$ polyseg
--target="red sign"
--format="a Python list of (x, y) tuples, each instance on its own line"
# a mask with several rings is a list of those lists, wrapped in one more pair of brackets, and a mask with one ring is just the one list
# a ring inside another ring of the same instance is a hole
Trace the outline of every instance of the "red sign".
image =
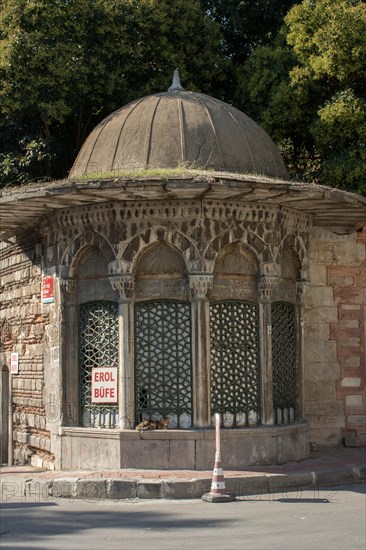
[(42, 303), (49, 303), (54, 301), (54, 280), (52, 276), (47, 276), (42, 279)]
[(92, 369), (91, 394), (91, 403), (116, 403), (118, 400), (118, 367), (101, 367)]
[(10, 370), (11, 374), (18, 374), (19, 372), (19, 354), (16, 352), (12, 352), (11, 355), (11, 362), (10, 366), (11, 366)]

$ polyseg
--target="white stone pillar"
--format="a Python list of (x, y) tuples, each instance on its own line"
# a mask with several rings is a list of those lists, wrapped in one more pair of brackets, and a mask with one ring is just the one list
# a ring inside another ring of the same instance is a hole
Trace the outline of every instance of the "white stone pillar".
[(192, 294), (192, 355), (193, 377), (193, 425), (197, 428), (206, 428), (211, 426), (210, 382), (210, 334), (209, 303), (207, 297), (208, 290), (212, 288), (213, 280), (213, 274), (193, 274), (189, 276), (189, 282)]
[(131, 274), (120, 274), (109, 277), (113, 289), (118, 291), (120, 296), (118, 308), (119, 344), (119, 427), (122, 429), (132, 429), (134, 426), (135, 407), (134, 400), (134, 370), (133, 366), (134, 360), (134, 311), (132, 295), (133, 293), (133, 280)]
[(77, 308), (75, 299), (76, 287), (76, 279), (68, 278), (70, 279), (60, 279), (62, 307), (61, 342), (62, 350), (61, 354), (62, 370), (64, 378), (65, 396), (65, 401), (63, 406), (64, 424), (70, 426), (79, 425), (80, 419), (79, 384), (80, 386), (79, 373), (78, 344), (78, 321)]
[(273, 378), (272, 355), (272, 330), (271, 307), (273, 289), (275, 285), (275, 278), (270, 276), (261, 276), (259, 282), (259, 308), (260, 330), (259, 338), (260, 346), (261, 370), (261, 390), (262, 398), (261, 421), (262, 425), (272, 425), (274, 422), (273, 407)]

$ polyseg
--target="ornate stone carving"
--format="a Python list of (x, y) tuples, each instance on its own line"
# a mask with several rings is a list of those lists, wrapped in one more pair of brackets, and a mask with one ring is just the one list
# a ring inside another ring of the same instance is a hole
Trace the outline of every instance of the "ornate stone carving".
[[(266, 267), (266, 271), (262, 271), (263, 276), (273, 276), (279, 274), (277, 264), (283, 248), (292, 248), (298, 256), (302, 266), (307, 265), (308, 233), (311, 221), (308, 215), (281, 208), (265, 205), (247, 205), (234, 201), (205, 200), (201, 203), (190, 200), (168, 200), (119, 203), (112, 201), (108, 204), (77, 207), (57, 213), (56, 231), (50, 231), (51, 241), (57, 237), (59, 260), (65, 267), (65, 278), (73, 275), (82, 252), (88, 246), (94, 246), (101, 250), (109, 263), (108, 268), (109, 276), (114, 278), (121, 274), (130, 273), (134, 270), (136, 260), (145, 248), (162, 240), (177, 249), (182, 255), (191, 274), (212, 273), (218, 255), (225, 246), (231, 243), (240, 242), (248, 246), (254, 253), (260, 263)], [(263, 280), (260, 286), (264, 301), (272, 289)]]
[(278, 279), (277, 277), (265, 276), (261, 276), (259, 279), (259, 298), (261, 302), (268, 302), (272, 301), (272, 297), (273, 291), (276, 285), (277, 285)]
[(206, 299), (208, 290), (212, 288), (213, 284), (213, 274), (202, 273), (200, 274), (195, 274), (189, 275), (189, 285), (192, 293), (192, 297), (198, 300), (202, 300)]
[(131, 299), (133, 295), (133, 291), (134, 283), (133, 276), (130, 274), (117, 274), (109, 277), (110, 282), (113, 289), (119, 292), (120, 298), (126, 300)]
[(76, 279), (72, 278), (62, 278), (64, 279), (59, 279), (60, 283), (60, 286), (63, 291), (69, 295), (75, 293), (76, 289)]

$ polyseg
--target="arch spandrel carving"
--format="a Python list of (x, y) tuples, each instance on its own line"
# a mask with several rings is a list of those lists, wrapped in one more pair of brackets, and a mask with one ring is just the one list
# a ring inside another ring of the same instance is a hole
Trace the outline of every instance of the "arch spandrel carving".
[(122, 261), (131, 263), (133, 271), (135, 271), (138, 260), (143, 250), (148, 246), (163, 241), (172, 246), (180, 252), (184, 258), (185, 262), (189, 262), (200, 259), (200, 256), (197, 245), (184, 234), (164, 226), (156, 226), (138, 234), (122, 248), (120, 245), (120, 258)]
[(278, 284), (273, 295), (273, 299), (283, 301), (290, 302), (294, 304), (299, 302), (299, 296), (304, 294), (299, 290), (299, 283), (305, 279), (304, 275), (307, 273), (307, 250), (304, 242), (298, 235), (290, 234), (283, 239), (277, 253), (276, 259), (280, 269)]
[(205, 251), (204, 257), (216, 261), (219, 254), (226, 246), (236, 242), (240, 242), (246, 245), (247, 248), (252, 252), (259, 262), (270, 261), (272, 257), (272, 253), (268, 246), (265, 242), (261, 240), (258, 236), (249, 231), (244, 227), (240, 227), (240, 233), (227, 230), (216, 236), (208, 245)]
[(213, 287), (209, 297), (214, 300), (230, 299), (234, 299), (254, 301), (258, 301), (258, 287), (259, 265), (258, 257), (254, 253), (247, 245), (239, 241), (228, 244), (219, 251), (216, 259), (214, 271)]
[(188, 299), (188, 286), (187, 267), (183, 256), (180, 250), (165, 241), (160, 240), (152, 244), (148, 245), (142, 249), (137, 257), (134, 265), (135, 297), (139, 299), (163, 298), (180, 299)]
[(292, 233), (285, 235), (281, 242), (276, 251), (276, 261), (280, 263), (285, 250), (291, 249), (296, 253), (299, 259), (301, 266), (302, 270), (307, 268), (309, 262), (308, 255), (308, 235), (299, 235)]
[(79, 234), (66, 249), (60, 261), (60, 265), (62, 265), (63, 272), (63, 276), (71, 278), (74, 277), (80, 260), (88, 249), (95, 247), (101, 251), (102, 251), (108, 262), (115, 260), (115, 253), (114, 248), (110, 242), (102, 235), (90, 230), (83, 233)]

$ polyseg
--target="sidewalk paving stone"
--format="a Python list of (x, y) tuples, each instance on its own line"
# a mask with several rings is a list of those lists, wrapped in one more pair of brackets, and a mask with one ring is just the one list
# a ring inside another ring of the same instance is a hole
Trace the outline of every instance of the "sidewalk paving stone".
[[(87, 500), (110, 499), (118, 500), (135, 498), (148, 499), (167, 498), (171, 499), (198, 498), (210, 491), (212, 471), (182, 470), (143, 470), (139, 469), (56, 471), (36, 469), (29, 466), (2, 466), (0, 470), (1, 498), (5, 501), (12, 497), (36, 497), (40, 499), (77, 498)], [(366, 448), (324, 448), (312, 454), (311, 459), (279, 465), (250, 467), (240, 470), (224, 470), (225, 482), (227, 490), (245, 498), (251, 495), (262, 495), (279, 491), (286, 493), (311, 487), (336, 486), (349, 483), (366, 481)]]

